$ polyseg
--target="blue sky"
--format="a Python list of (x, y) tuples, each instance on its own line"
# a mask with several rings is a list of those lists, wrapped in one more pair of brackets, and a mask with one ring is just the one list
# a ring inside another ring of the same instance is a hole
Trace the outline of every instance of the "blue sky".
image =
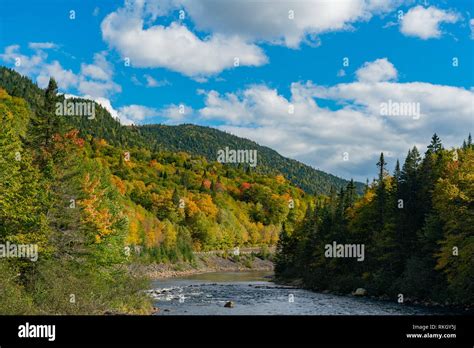
[[(56, 78), (63, 93), (91, 98), (105, 106), (125, 124), (162, 123), (170, 124), (191, 123), (214, 126), (273, 148), (284, 155), (340, 176), (361, 180), (374, 177), (377, 156), (384, 151), (392, 168), (397, 157), (403, 160), (409, 148), (416, 144), (423, 152), (433, 132), (437, 132), (447, 147), (459, 145), (473, 127), (473, 68), (474, 8), (471, 0), (443, 1), (338, 0), (329, 2), (320, 0), (268, 1), (164, 0), (96, 1), (88, 0), (24, 1), (2, 0), (0, 14), (0, 64), (12, 67), (44, 86), (51, 75)], [(381, 116), (380, 106), (389, 101), (397, 103), (419, 103), (421, 115)], [(342, 65), (346, 57), (349, 66)]]

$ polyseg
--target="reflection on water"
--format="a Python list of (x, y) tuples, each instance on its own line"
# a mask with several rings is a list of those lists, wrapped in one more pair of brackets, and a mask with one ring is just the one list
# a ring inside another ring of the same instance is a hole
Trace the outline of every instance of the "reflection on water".
[[(369, 299), (318, 293), (296, 288), (274, 284), (270, 280), (272, 273), (268, 272), (221, 272), (200, 274), (179, 278), (154, 281), (150, 294), (155, 300), (155, 305), (161, 309), (158, 315), (400, 315), (423, 314), (441, 314), (433, 310), (421, 307), (402, 305), (395, 302), (384, 302)], [(235, 308), (227, 308), (223, 306), (229, 301), (233, 302)]]
[(188, 276), (184, 278), (177, 278), (180, 279), (184, 279), (187, 281), (191, 281), (195, 280), (201, 282), (248, 282), (263, 281), (267, 281), (273, 277), (273, 272), (269, 271), (247, 271), (243, 272), (217, 272), (198, 274)]

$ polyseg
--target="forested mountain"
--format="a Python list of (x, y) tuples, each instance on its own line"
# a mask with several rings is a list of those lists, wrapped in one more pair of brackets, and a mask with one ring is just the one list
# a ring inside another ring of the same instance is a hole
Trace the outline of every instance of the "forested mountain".
[[(0, 258), (0, 270), (5, 281), (0, 282), (0, 313), (102, 313), (106, 311), (142, 313), (147, 311), (148, 302), (139, 291), (145, 287), (125, 271), (130, 262), (156, 262), (193, 261), (193, 251), (218, 249), (227, 250), (236, 246), (266, 246), (276, 244), (283, 222), (290, 229), (301, 221), (311, 197), (279, 174), (265, 174), (223, 164), (183, 152), (171, 152), (158, 148), (150, 149), (143, 145), (143, 138), (135, 130), (123, 127), (107, 113), (96, 105), (96, 119), (80, 116), (66, 116), (57, 113), (57, 105), (65, 100), (57, 93), (57, 84), (52, 78), (44, 91), (11, 70), (3, 69), (0, 78), (0, 239), (0, 245), (26, 245), (38, 248), (37, 259), (13, 258)], [(3, 87), (18, 95), (12, 97)], [(74, 104), (84, 102), (70, 99)]]
[[(403, 165), (397, 164), (394, 174), (388, 175), (383, 153), (378, 163), (378, 178), (359, 198), (355, 182), (340, 182), (331, 189), (323, 186), (340, 179), (323, 174), (315, 188), (317, 195), (307, 193), (264, 162), (274, 160), (280, 170), (308, 171), (307, 181), (314, 173), (307, 167), (290, 167), (291, 161), (268, 149), (246, 140), (213, 129), (187, 125), (176, 127), (155, 126), (124, 127), (104, 109), (95, 104), (95, 118), (57, 115), (56, 104), (64, 101), (53, 78), (45, 91), (10, 69), (1, 68), (0, 76), (0, 244), (33, 245), (38, 246), (38, 260), (0, 257), (0, 313), (45, 313), (49, 314), (118, 312), (147, 313), (150, 304), (139, 291), (145, 287), (140, 279), (131, 278), (126, 269), (130, 262), (193, 262), (193, 251), (231, 248), (237, 246), (266, 246), (278, 244), (276, 271), (280, 278), (301, 278), (307, 287), (347, 293), (358, 287), (364, 287), (372, 294), (425, 299), (464, 304), (473, 304), (474, 202), (474, 150), (470, 136), (459, 149), (445, 149), (435, 134), (422, 159), (417, 147), (410, 150)], [(264, 170), (217, 163), (215, 151), (226, 146), (241, 149), (258, 149)], [(366, 256), (362, 262), (349, 258), (327, 258), (324, 247), (334, 242), (341, 244), (364, 244)], [(83, 101), (70, 99), (75, 104)]]
[[(332, 186), (338, 189), (347, 185), (348, 181), (315, 169), (298, 161), (284, 157), (275, 151), (265, 146), (261, 146), (250, 140), (232, 135), (214, 128), (187, 124), (177, 126), (155, 125), (143, 125), (136, 128), (150, 142), (155, 141), (160, 147), (174, 151), (183, 151), (204, 156), (209, 160), (213, 161), (217, 160), (217, 151), (226, 147), (233, 149), (256, 149), (258, 153), (258, 164), (257, 168), (259, 172), (273, 174), (278, 172), (283, 174), (291, 182), (309, 193), (321, 193), (328, 194)], [(355, 183), (357, 192), (362, 194), (364, 185), (360, 183)]]
[[(339, 189), (347, 185), (348, 181), (335, 176), (313, 168), (295, 160), (284, 157), (275, 151), (267, 147), (261, 146), (250, 140), (238, 137), (213, 128), (193, 125), (166, 126), (161, 125), (123, 126), (110, 115), (108, 111), (99, 105), (96, 105), (95, 120), (90, 120), (85, 117), (70, 117), (64, 121), (80, 131), (81, 136), (90, 135), (96, 138), (102, 138), (112, 145), (127, 147), (137, 147), (146, 148), (151, 151), (161, 150), (170, 151), (183, 151), (191, 154), (203, 156), (210, 161), (217, 161), (217, 151), (223, 148), (257, 150), (258, 156), (258, 165), (256, 169), (259, 173), (275, 175), (281, 172), (288, 180), (308, 193), (317, 194), (328, 194), (332, 186)], [(1, 85), (10, 95), (25, 98), (34, 108), (41, 102), (41, 90), (32, 82), (11, 69), (1, 67), (0, 72)], [(364, 184), (355, 182), (356, 191), (362, 194)]]
[[(377, 164), (378, 178), (359, 199), (355, 197), (352, 189), (333, 191), (329, 197), (317, 199), (307, 211), (304, 221), (293, 232), (284, 230), (280, 236), (276, 266), (276, 274), (282, 278), (300, 278), (307, 287), (319, 290), (327, 289), (346, 294), (357, 288), (366, 288), (371, 295), (382, 295), (401, 302), (408, 299), (429, 300), (440, 303), (474, 305), (474, 146), (470, 135), (458, 149), (444, 149), (439, 137), (435, 134), (423, 157), (416, 147), (410, 150), (402, 166), (397, 161), (394, 173), (390, 176), (386, 170), (386, 163), (382, 153)], [(365, 257), (361, 260), (349, 257), (342, 252), (336, 257), (327, 251), (334, 242), (340, 245), (357, 245), (365, 247)]]

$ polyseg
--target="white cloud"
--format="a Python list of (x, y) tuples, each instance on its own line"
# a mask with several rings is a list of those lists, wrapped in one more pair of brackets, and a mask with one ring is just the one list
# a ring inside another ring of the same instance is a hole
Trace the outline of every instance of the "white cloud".
[(147, 118), (156, 116), (159, 114), (159, 110), (141, 105), (137, 105), (133, 105), (123, 106), (118, 109), (118, 115), (122, 123), (130, 124), (130, 122), (134, 124), (140, 123)]
[(101, 52), (94, 54), (94, 64), (89, 64), (81, 63), (81, 74), (85, 77), (89, 77), (95, 79), (106, 81), (106, 80), (110, 80), (113, 74), (113, 68), (111, 64), (107, 61), (105, 52)]
[(146, 81), (146, 86), (149, 87), (161, 87), (170, 85), (170, 82), (167, 80), (157, 80), (155, 79), (151, 76), (147, 74), (145, 74), (144, 77)]
[(101, 97), (97, 98), (92, 98), (87, 96), (83, 98), (86, 98), (91, 99), (95, 101), (109, 112), (113, 118), (121, 120), (120, 119), (119, 114), (117, 110), (113, 108), (113, 107), (110, 100), (106, 98)]
[(28, 45), (29, 48), (34, 49), (48, 49), (57, 48), (57, 45), (51, 42), (30, 42)]
[(237, 36), (229, 36), (215, 35), (202, 39), (189, 30), (186, 26), (176, 22), (172, 22), (169, 26), (155, 25), (145, 28), (144, 18), (147, 14), (142, 2), (137, 1), (127, 7), (119, 9), (106, 17), (101, 26), (104, 40), (119, 51), (123, 57), (129, 57), (132, 66), (139, 67), (163, 67), (193, 77), (207, 76), (219, 73), (223, 70), (234, 67), (235, 59), (237, 57), (241, 66), (259, 66), (266, 63), (267, 59), (262, 50), (257, 46), (246, 42)]
[[(132, 66), (144, 68), (162, 67), (181, 73), (198, 81), (206, 81), (206, 77), (215, 75), (226, 69), (235, 68), (237, 58), (237, 66), (260, 66), (267, 63), (268, 59), (261, 48), (257, 44), (265, 42), (296, 48), (303, 42), (312, 46), (320, 45), (319, 34), (343, 30), (352, 30), (355, 23), (368, 21), (372, 16), (388, 12), (397, 7), (400, 1), (384, 0), (349, 0), (327, 1), (314, 0), (300, 1), (290, 1), (282, 0), (273, 2), (245, 0), (241, 1), (193, 0), (128, 0), (124, 6), (106, 16), (101, 25), (103, 39), (123, 56), (129, 58)], [(178, 11), (184, 9), (186, 19), (190, 18), (197, 30), (209, 34), (205, 37), (200, 37), (178, 19)], [(168, 25), (161, 25), (160, 20), (167, 15), (173, 16), (177, 20)]]
[(166, 106), (160, 109), (146, 106), (133, 104), (121, 107), (116, 111), (116, 114), (122, 124), (126, 125), (146, 123), (147, 119), (156, 117), (161, 119), (166, 124), (175, 124), (182, 123), (189, 120), (194, 114), (194, 110), (189, 106), (182, 104), (178, 105), (172, 104)]
[(93, 64), (88, 64), (82, 63), (81, 66), (80, 77), (79, 82), (77, 87), (78, 91), (84, 94), (92, 96), (96, 98), (108, 96), (115, 93), (121, 92), (121, 86), (117, 84), (113, 81), (113, 67), (111, 63), (107, 61), (107, 52), (99, 52), (94, 55)]
[(300, 43), (311, 39), (322, 33), (343, 30), (351, 30), (354, 23), (362, 21), (368, 21), (373, 15), (387, 12), (395, 8), (400, 1), (380, 0), (348, 0), (326, 1), (317, 0), (297, 1), (282, 0), (273, 2), (245, 0), (241, 1), (190, 0), (177, 1), (182, 3), (186, 11), (196, 24), (199, 29), (206, 30), (227, 35), (238, 35), (248, 40), (257, 41), (261, 40), (294, 48), (298, 47)]
[(41, 71), (37, 77), (38, 86), (42, 88), (46, 87), (49, 81), (50, 77), (53, 77), (56, 81), (59, 87), (64, 90), (67, 90), (77, 85), (79, 79), (78, 76), (69, 69), (64, 69), (59, 62), (56, 60), (51, 63), (45, 64), (41, 67)]
[(100, 81), (92, 80), (81, 77), (78, 84), (77, 89), (80, 93), (88, 94), (94, 97), (94, 98), (105, 97), (121, 92), (121, 86), (117, 84), (111, 80), (107, 81)]
[(65, 94), (65, 98), (77, 98), (88, 99), (94, 101), (100, 105), (108, 111), (113, 118), (117, 120), (123, 125), (128, 125), (137, 124), (144, 120), (148, 117), (156, 116), (159, 112), (159, 110), (152, 108), (140, 105), (130, 105), (121, 107), (117, 109), (113, 107), (110, 99), (102, 97), (94, 97), (90, 95), (86, 95), (80, 96), (72, 94)]
[(40, 87), (46, 87), (50, 77), (54, 77), (56, 80), (60, 88), (66, 90), (76, 85), (78, 81), (78, 77), (70, 70), (64, 69), (58, 61), (47, 62), (48, 54), (42, 49), (47, 49), (55, 47), (57, 46), (52, 43), (29, 43), (29, 47), (34, 50), (35, 54), (28, 56), (20, 53), (20, 45), (15, 45), (7, 46), (5, 49), (3, 54), (0, 54), (0, 59), (8, 64), (12, 64), (19, 73), (32, 77), (36, 77), (36, 81)]
[(34, 55), (28, 56), (24, 55), (20, 53), (20, 45), (10, 45), (5, 48), (4, 53), (0, 54), (0, 59), (5, 63), (13, 65), (18, 72), (24, 75), (38, 74), (41, 66), (44, 62), (47, 57), (46, 53), (40, 50), (36, 51)]
[(174, 104), (171, 104), (166, 106), (160, 110), (160, 116), (166, 120), (164, 123), (169, 124), (178, 124), (186, 122), (190, 122), (195, 115), (195, 110), (191, 107), (187, 105), (183, 104), (178, 105)]
[[(365, 79), (349, 83), (337, 84), (331, 87), (324, 87), (308, 82), (291, 84), (291, 97), (287, 98), (276, 90), (263, 85), (250, 86), (242, 91), (222, 95), (215, 91), (199, 92), (205, 96), (205, 107), (198, 111), (201, 119), (208, 120), (221, 121), (226, 125), (219, 127), (236, 135), (249, 138), (277, 150), (284, 155), (296, 158), (315, 167), (346, 177), (354, 177), (359, 180), (363, 180), (374, 173), (374, 166), (381, 151), (385, 152), (392, 167), (397, 157), (403, 161), (409, 148), (416, 144), (421, 149), (426, 146), (434, 132), (438, 133), (446, 146), (458, 145), (466, 136), (467, 130), (473, 127), (472, 108), (474, 101), (474, 91), (462, 88), (418, 82), (406, 83)], [(411, 102), (420, 103), (421, 115), (419, 119), (409, 116), (380, 116), (381, 103), (386, 103), (390, 100), (397, 102)], [(330, 109), (322, 106), (322, 100), (327, 100), (340, 105), (338, 109)], [(349, 161), (343, 161), (343, 152), (349, 153)], [(378, 63), (373, 62), (363, 65), (365, 67)], [(397, 75), (388, 74), (392, 78)]]
[(474, 40), (474, 18), (471, 18), (469, 22), (470, 26), (471, 33), (470, 38)]
[(29, 43), (28, 47), (34, 52), (31, 56), (25, 55), (20, 52), (20, 45), (15, 45), (7, 46), (2, 54), (0, 54), (0, 59), (6, 63), (12, 65), (20, 73), (30, 77), (38, 83), (39, 87), (43, 88), (47, 86), (50, 78), (52, 77), (57, 81), (59, 89), (65, 92), (74, 92), (74, 90), (84, 95), (89, 95), (94, 98), (107, 97), (114, 93), (121, 92), (121, 86), (113, 82), (113, 66), (107, 61), (105, 52), (96, 53), (92, 64), (81, 64), (80, 72), (76, 73), (71, 69), (64, 68), (58, 60), (48, 61), (48, 55), (45, 50), (57, 47), (54, 43), (46, 42), (48, 43)]
[(360, 68), (356, 72), (357, 77), (359, 81), (364, 82), (378, 82), (385, 81), (396, 80), (398, 75), (397, 71), (391, 62), (389, 62), (387, 58), (381, 58), (383, 59), (378, 59), (372, 62), (367, 62)]
[(439, 38), (442, 34), (440, 27), (441, 23), (456, 23), (460, 18), (458, 14), (453, 12), (441, 10), (433, 6), (426, 8), (422, 6), (417, 6), (410, 9), (403, 17), (401, 24), (400, 31), (407, 36), (411, 36), (418, 37), (422, 39)]

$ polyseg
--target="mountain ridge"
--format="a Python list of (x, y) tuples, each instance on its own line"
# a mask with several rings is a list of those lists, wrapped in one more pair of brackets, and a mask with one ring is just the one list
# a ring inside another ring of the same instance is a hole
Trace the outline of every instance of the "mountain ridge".
[[(248, 149), (255, 148), (259, 156), (257, 169), (251, 169), (266, 174), (276, 174), (280, 173), (287, 177), (290, 182), (311, 194), (329, 194), (332, 187), (337, 190), (346, 187), (349, 181), (282, 155), (273, 149), (259, 144), (252, 140), (236, 136), (216, 128), (192, 124), (172, 125), (154, 124), (126, 126), (121, 124), (119, 120), (115, 118), (100, 104), (96, 103), (95, 120), (90, 120), (85, 117), (67, 117), (67, 123), (79, 130), (81, 134), (104, 139), (113, 145), (118, 145), (127, 147), (142, 147), (150, 150), (181, 151), (203, 156), (210, 161), (216, 161), (217, 150), (227, 147), (237, 149)], [(44, 91), (28, 78), (11, 69), (4, 67), (0, 67), (0, 84), (10, 95), (25, 98), (33, 109), (40, 108)], [(364, 184), (355, 181), (356, 190), (359, 194), (363, 192)]]
[[(157, 146), (174, 151), (183, 151), (203, 156), (209, 160), (216, 161), (218, 150), (227, 147), (234, 149), (256, 149), (258, 153), (259, 170), (263, 173), (274, 174), (278, 172), (283, 174), (295, 185), (310, 193), (322, 193), (329, 194), (332, 185), (337, 189), (346, 186), (349, 181), (331, 174), (312, 167), (294, 159), (283, 156), (275, 150), (261, 145), (256, 142), (212, 127), (190, 124), (175, 125), (171, 126), (159, 124), (146, 124), (148, 125), (128, 126), (135, 129), (150, 142), (155, 142)], [(356, 189), (360, 194), (363, 190), (364, 184), (356, 182)]]

